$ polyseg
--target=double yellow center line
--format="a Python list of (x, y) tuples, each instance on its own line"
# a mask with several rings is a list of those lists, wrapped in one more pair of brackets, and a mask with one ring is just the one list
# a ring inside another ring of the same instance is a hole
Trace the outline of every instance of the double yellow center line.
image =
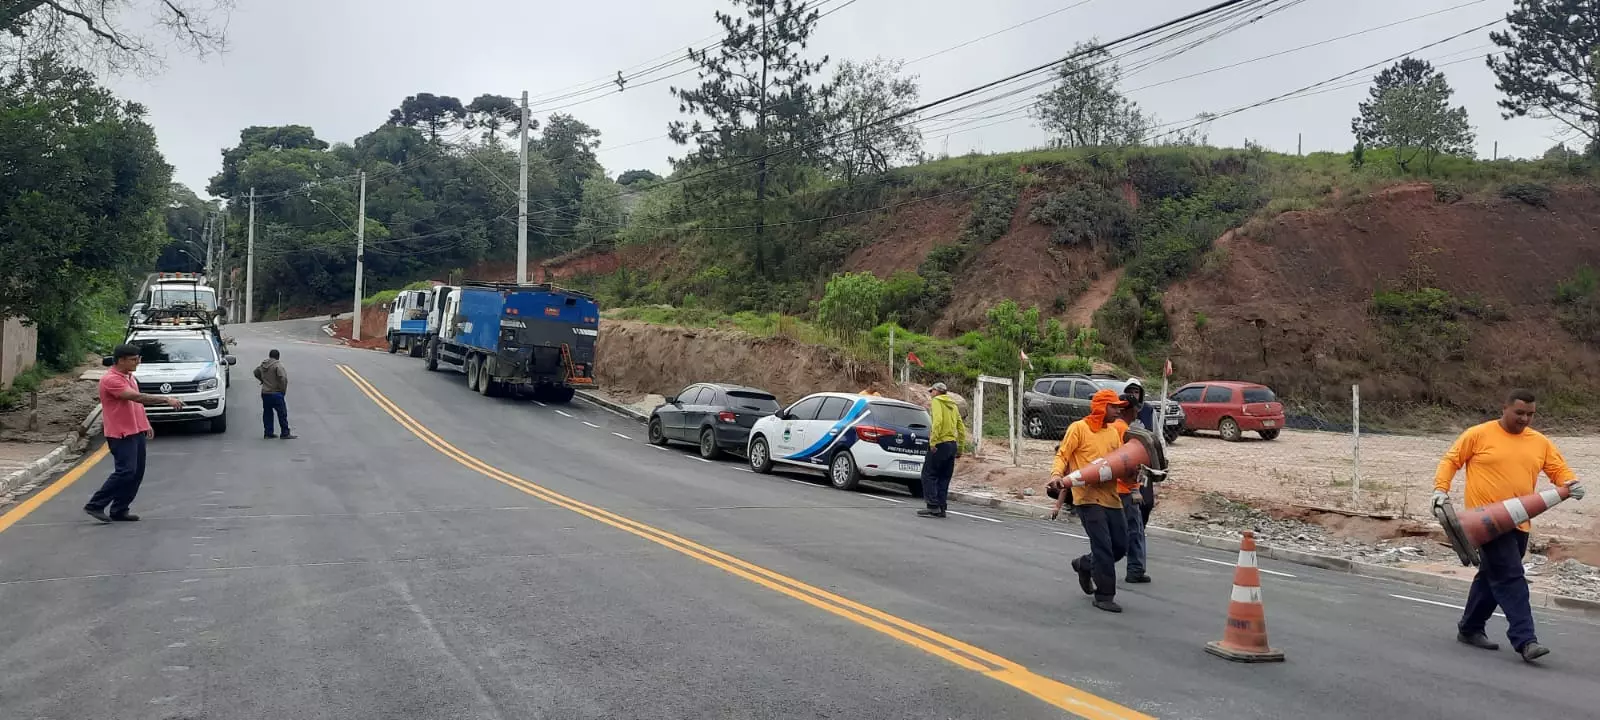
[(1092, 720), (1127, 720), (1151, 717), (1078, 689), (1034, 673), (1012, 661), (911, 622), (670, 533), (574, 499), (494, 467), (457, 448), (405, 413), (352, 368), (341, 363), (337, 367), (358, 389), (418, 439), (465, 467), (534, 497), (670, 549), (751, 582), (893, 638), (973, 672), (977, 672), (1011, 686), (1059, 708)]

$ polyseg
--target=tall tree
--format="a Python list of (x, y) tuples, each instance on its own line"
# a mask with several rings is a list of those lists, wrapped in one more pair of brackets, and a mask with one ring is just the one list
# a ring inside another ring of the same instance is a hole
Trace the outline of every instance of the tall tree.
[(613, 244), (619, 229), (623, 224), (623, 205), (620, 194), (625, 190), (602, 175), (596, 175), (584, 180), (582, 191), (580, 218), (572, 230), (579, 246), (606, 248)]
[[(489, 94), (479, 96), (466, 106), (466, 127), (471, 128), (484, 128), (483, 139), (492, 144), (497, 142), (497, 136), (502, 127), (509, 126), (515, 128), (520, 125), (520, 108), (518, 102), (509, 97)], [(530, 131), (538, 128), (538, 122), (530, 118)]]
[(426, 129), (430, 142), (438, 142), (440, 132), (454, 124), (464, 122), (467, 117), (467, 110), (458, 98), (450, 96), (438, 96), (428, 93), (420, 93), (404, 99), (399, 107), (391, 111), (390, 123), (401, 126)]
[(1395, 161), (1401, 170), (1409, 170), (1411, 162), (1420, 156), (1426, 169), (1431, 169), (1432, 160), (1439, 154), (1472, 156), (1474, 135), (1464, 106), (1450, 108), (1449, 100), (1453, 92), (1443, 74), (1427, 62), (1407, 57), (1381, 72), (1369, 92), (1369, 99), (1359, 104), (1359, 114), (1352, 122), (1352, 130), (1359, 142), (1368, 147), (1385, 147), (1393, 150)]
[(647, 169), (634, 169), (623, 172), (619, 175), (616, 181), (617, 184), (623, 186), (629, 186), (635, 183), (650, 183), (659, 182), (662, 178), (654, 172)]
[(1508, 31), (1490, 33), (1492, 42), (1504, 49), (1504, 53), (1491, 54), (1486, 62), (1497, 78), (1496, 87), (1506, 95), (1499, 102), (1505, 118), (1525, 116), (1556, 119), (1587, 140), (1590, 154), (1600, 154), (1600, 8), (1594, 0), (1515, 0), (1515, 8), (1507, 15)]
[[(223, 49), (228, 15), (234, 0), (163, 0), (153, 3), (140, 3), (135, 0), (0, 0), (0, 59), (20, 60), (23, 54), (52, 53), (113, 71), (146, 71), (159, 68), (163, 61), (159, 36), (163, 36), (189, 52), (202, 57)], [(156, 33), (141, 33), (130, 30), (131, 20), (147, 4)], [(26, 52), (18, 52), (24, 44)]]
[(915, 159), (921, 149), (922, 135), (908, 117), (860, 129), (865, 125), (897, 115), (915, 106), (920, 94), (916, 76), (902, 76), (903, 61), (879, 58), (864, 62), (842, 61), (835, 70), (828, 116), (830, 122), (828, 151), (832, 171), (848, 181), (859, 175), (884, 172), (897, 163)]
[(110, 91), (96, 85), (92, 75), (45, 54), (0, 79), (0, 176), (0, 318), (24, 316), (40, 324), (41, 356), (57, 359), (68, 349), (59, 332), (83, 327), (81, 299), (153, 260), (165, 234), (160, 229), (161, 212), (168, 201), (171, 170), (158, 151), (154, 130), (144, 121), (144, 107), (116, 99)]
[(1142, 144), (1153, 120), (1117, 89), (1123, 74), (1120, 66), (1094, 37), (1073, 47), (1069, 59), (1057, 69), (1058, 85), (1042, 96), (1031, 110), (1040, 126), (1062, 145), (1072, 147), (1121, 146)]
[[(819, 146), (826, 121), (818, 111), (827, 94), (826, 87), (814, 87), (811, 79), (828, 61), (801, 57), (821, 15), (809, 0), (730, 0), (736, 10), (731, 13), (715, 12), (715, 18), (725, 33), (721, 44), (689, 52), (689, 58), (699, 66), (697, 88), (671, 88), (681, 113), (694, 119), (669, 122), (669, 136), (680, 145), (695, 144), (695, 150), (674, 162), (680, 167), (713, 167), (738, 159), (755, 158), (755, 172), (713, 177), (701, 184), (718, 197), (754, 189), (753, 218), (755, 229), (752, 247), (757, 270), (765, 269), (766, 250), (763, 243), (764, 199), (774, 178), (781, 190), (799, 184), (805, 166), (817, 164), (823, 154)], [(779, 148), (785, 151), (781, 157), (771, 157)]]
[(329, 148), (328, 143), (316, 137), (315, 132), (311, 127), (300, 125), (280, 126), (252, 126), (240, 131), (240, 144), (222, 151), (223, 161), (221, 172), (210, 180), (207, 190), (212, 195), (231, 199), (247, 193), (249, 186), (240, 182), (241, 163), (247, 158), (260, 151), (307, 150), (320, 151)]

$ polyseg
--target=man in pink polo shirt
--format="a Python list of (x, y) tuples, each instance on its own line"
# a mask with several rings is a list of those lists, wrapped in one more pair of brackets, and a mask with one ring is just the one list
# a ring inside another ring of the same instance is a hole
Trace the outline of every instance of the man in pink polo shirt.
[(107, 444), (114, 459), (114, 471), (84, 507), (86, 513), (102, 523), (117, 521), (136, 521), (140, 518), (129, 510), (143, 479), (146, 455), (145, 440), (155, 435), (144, 410), (144, 404), (164, 403), (175, 409), (181, 409), (183, 403), (177, 397), (141, 394), (138, 390), (138, 383), (133, 373), (141, 361), (140, 347), (123, 343), (115, 348), (113, 365), (99, 381), (98, 392)]

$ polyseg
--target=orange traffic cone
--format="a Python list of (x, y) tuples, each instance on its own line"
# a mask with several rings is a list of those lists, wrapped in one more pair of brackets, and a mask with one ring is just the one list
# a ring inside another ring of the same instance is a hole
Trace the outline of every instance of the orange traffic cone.
[(1465, 566), (1478, 565), (1480, 561), (1479, 547), (1511, 530), (1521, 523), (1539, 515), (1570, 497), (1570, 490), (1565, 487), (1556, 487), (1457, 513), (1451, 505), (1443, 504), (1435, 507), (1432, 511), (1443, 527), (1447, 538)]
[(1246, 531), (1243, 535), (1223, 640), (1207, 643), (1207, 652), (1231, 661), (1251, 663), (1282, 662), (1286, 658), (1282, 652), (1269, 647), (1260, 587), (1260, 574), (1257, 568), (1255, 543), (1252, 532)]

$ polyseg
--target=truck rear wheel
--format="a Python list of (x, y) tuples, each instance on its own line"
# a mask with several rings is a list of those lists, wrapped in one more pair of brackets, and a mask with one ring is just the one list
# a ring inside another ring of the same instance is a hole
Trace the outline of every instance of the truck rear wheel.
[(467, 388), (471, 391), (477, 391), (479, 386), (480, 369), (475, 355), (468, 355), (463, 362), (463, 370), (465, 371), (467, 380)]
[(395, 354), (399, 348), (399, 342), (397, 337), (391, 333), (387, 336), (388, 344), (388, 350), (389, 354)]
[(575, 395), (575, 390), (571, 388), (550, 388), (547, 392), (548, 401), (560, 404), (566, 404), (571, 402)]
[(477, 366), (478, 388), (480, 394), (486, 397), (496, 397), (501, 396), (502, 384), (492, 379), (488, 365), (487, 357), (480, 357)]
[(425, 346), (420, 338), (413, 336), (408, 343), (407, 349), (409, 357), (416, 358), (424, 357)]
[(438, 354), (439, 350), (437, 341), (429, 341), (426, 345), (426, 354), (425, 369), (429, 371), (438, 371)]

